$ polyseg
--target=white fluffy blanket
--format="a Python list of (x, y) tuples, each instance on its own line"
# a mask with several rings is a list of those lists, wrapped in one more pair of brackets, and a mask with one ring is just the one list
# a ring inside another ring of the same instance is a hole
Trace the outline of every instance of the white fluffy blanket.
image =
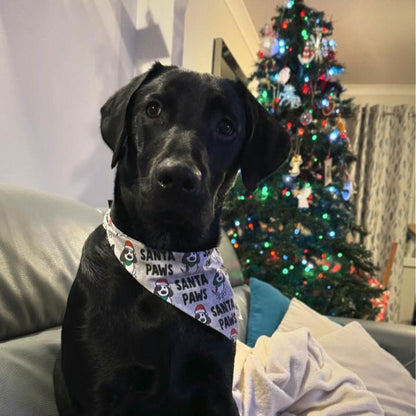
[(271, 338), (263, 336), (259, 338), (253, 349), (238, 341), (234, 372), (233, 394), (241, 416), (310, 415), (328, 416), (347, 415), (384, 415), (383, 411), (374, 395), (368, 391), (362, 381), (352, 372), (342, 367), (329, 357), (311, 335), (310, 331), (304, 327), (287, 333), (276, 332)]

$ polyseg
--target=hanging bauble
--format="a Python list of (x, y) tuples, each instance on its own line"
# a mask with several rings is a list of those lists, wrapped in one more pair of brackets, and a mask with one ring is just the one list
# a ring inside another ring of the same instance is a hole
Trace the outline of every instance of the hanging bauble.
[(342, 196), (345, 201), (348, 201), (352, 195), (353, 189), (352, 181), (351, 181), (349, 177), (344, 183), (344, 186), (342, 192)]
[(302, 113), (299, 119), (301, 124), (304, 126), (306, 126), (310, 124), (313, 120), (313, 116), (307, 111), (303, 112), (305, 113)]
[(259, 56), (268, 58), (275, 55), (279, 50), (279, 43), (275, 32), (269, 23), (265, 25), (265, 26), (262, 32), (263, 35), (260, 41), (260, 45)]
[(292, 110), (301, 106), (301, 101), (300, 97), (296, 95), (295, 91), (295, 87), (289, 84), (288, 84), (284, 86), (284, 90), (279, 94), (280, 103), (278, 104), (281, 106), (289, 106)]
[(323, 58), (327, 58), (329, 53), (329, 47), (328, 40), (326, 39), (322, 39), (320, 49), (320, 54), (322, 57)]
[(300, 191), (298, 195), (297, 194), (298, 202), (298, 209), (305, 209), (309, 208), (310, 198), (309, 198), (312, 193), (312, 189), (311, 186), (304, 186)]
[(305, 44), (302, 54), (297, 56), (299, 60), (303, 65), (308, 64), (314, 59), (315, 53), (315, 48), (314, 44), (311, 40), (307, 40)]
[(339, 263), (335, 263), (332, 267), (330, 271), (333, 274), (338, 273), (341, 269), (341, 265)]
[(324, 116), (328, 116), (332, 114), (335, 109), (335, 102), (331, 101), (329, 101), (328, 104), (323, 106), (322, 108), (322, 112)]
[(289, 67), (284, 67), (279, 73), (277, 81), (279, 84), (284, 85), (289, 81), (290, 77), (291, 71)]
[(315, 30), (316, 36), (312, 35), (311, 40), (313, 41), (314, 45), (315, 58), (317, 62), (322, 63), (323, 59), (322, 51), (321, 47), (322, 39), (322, 28), (317, 27)]
[(299, 154), (294, 154), (290, 162), (290, 166), (291, 168), (289, 171), (290, 176), (295, 177), (299, 176), (300, 172), (300, 167), (303, 161), (301, 155)]
[(343, 120), (339, 117), (336, 122), (336, 126), (338, 127), (338, 131), (339, 130), (341, 135), (346, 133), (345, 126), (345, 124)]

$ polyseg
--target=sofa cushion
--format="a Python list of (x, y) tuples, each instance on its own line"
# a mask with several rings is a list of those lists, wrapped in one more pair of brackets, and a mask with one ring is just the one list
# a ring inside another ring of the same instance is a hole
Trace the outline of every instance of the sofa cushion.
[(20, 416), (41, 415), (54, 416), (58, 414), (55, 402), (52, 375), (55, 362), (60, 346), (60, 328), (54, 328), (43, 332), (0, 343), (0, 415)]
[(69, 289), (76, 274), (83, 243), (91, 231), (101, 222), (102, 216), (98, 211), (80, 203), (34, 191), (0, 184), (0, 215), (2, 219), (0, 230), (0, 340), (8, 339), (59, 325), (62, 321)]
[(288, 298), (281, 293), (280, 291), (269, 284), (255, 278), (250, 278), (250, 294), (251, 292), (247, 334), (247, 345), (253, 347), (260, 336), (264, 335), (271, 336), (279, 325), (287, 310), (290, 302)]

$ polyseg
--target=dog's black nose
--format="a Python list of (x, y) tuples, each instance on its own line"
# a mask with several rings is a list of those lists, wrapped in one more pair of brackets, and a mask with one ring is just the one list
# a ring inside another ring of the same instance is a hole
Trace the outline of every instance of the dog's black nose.
[(160, 163), (156, 169), (155, 175), (158, 186), (164, 190), (171, 191), (191, 193), (198, 191), (201, 183), (201, 173), (199, 169), (193, 165), (171, 159), (166, 159)]

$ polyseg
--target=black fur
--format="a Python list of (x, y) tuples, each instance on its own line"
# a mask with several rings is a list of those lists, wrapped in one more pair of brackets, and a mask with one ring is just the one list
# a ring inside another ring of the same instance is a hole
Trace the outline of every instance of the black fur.
[[(112, 167), (117, 165), (114, 196), (111, 214), (114, 224), (126, 234), (152, 248), (176, 251), (194, 251), (207, 250), (218, 245), (221, 207), (226, 193), (241, 166), (244, 184), (251, 190), (265, 177), (274, 171), (287, 157), (289, 146), (288, 136), (276, 121), (256, 101), (240, 83), (165, 66), (157, 63), (145, 74), (136, 78), (110, 98), (101, 110), (102, 116), (101, 130), (103, 138), (113, 151)], [(103, 227), (99, 226), (86, 241), (77, 275), (69, 295), (62, 331), (62, 353), (55, 367), (54, 378), (57, 403), (61, 415), (136, 415), (221, 416), (238, 414), (231, 392), (235, 346), (229, 339), (173, 307), (138, 284), (119, 262), (108, 243)], [(151, 102), (161, 103), (160, 115), (157, 105)]]

